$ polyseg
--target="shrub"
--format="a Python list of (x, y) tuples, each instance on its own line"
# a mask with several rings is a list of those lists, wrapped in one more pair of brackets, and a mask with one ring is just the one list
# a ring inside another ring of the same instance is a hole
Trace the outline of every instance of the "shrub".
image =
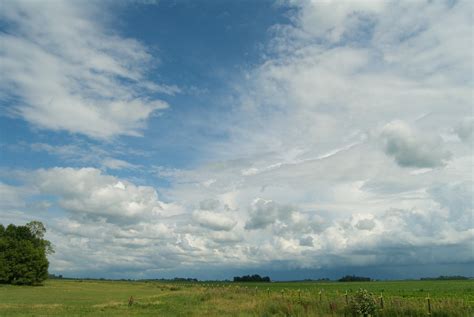
[(359, 289), (351, 300), (349, 307), (350, 310), (354, 316), (369, 316), (369, 315), (373, 316), (377, 310), (377, 306), (376, 302), (372, 296), (368, 291), (364, 289)]

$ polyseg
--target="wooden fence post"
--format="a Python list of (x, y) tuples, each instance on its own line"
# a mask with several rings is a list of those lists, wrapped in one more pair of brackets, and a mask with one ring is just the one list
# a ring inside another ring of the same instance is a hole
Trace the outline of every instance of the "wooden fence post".
[(429, 293), (428, 296), (426, 299), (427, 301), (428, 315), (431, 316), (431, 303)]

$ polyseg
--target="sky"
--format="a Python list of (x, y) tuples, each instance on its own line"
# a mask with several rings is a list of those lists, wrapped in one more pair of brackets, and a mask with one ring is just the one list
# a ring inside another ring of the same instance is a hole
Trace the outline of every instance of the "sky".
[(445, 275), (474, 276), (473, 169), (473, 4), (469, 1), (302, 1), (286, 0), (236, 1), (196, 0), (44, 1), (0, 0), (0, 223), (20, 225), (32, 220), (43, 221), (56, 252), (50, 258), (50, 272), (70, 277), (141, 278), (192, 277), (202, 279), (231, 279), (234, 275), (255, 274), (269, 275), (274, 280), (337, 278), (350, 273), (381, 279), (398, 279)]

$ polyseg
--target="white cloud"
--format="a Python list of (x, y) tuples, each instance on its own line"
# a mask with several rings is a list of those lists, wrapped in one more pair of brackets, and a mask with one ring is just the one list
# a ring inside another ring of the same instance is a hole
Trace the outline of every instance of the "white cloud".
[(102, 161), (102, 166), (103, 166), (109, 169), (132, 169), (137, 167), (137, 166), (126, 161), (118, 159), (112, 158), (107, 158)]
[(230, 231), (237, 223), (232, 217), (221, 212), (213, 212), (205, 210), (198, 210), (193, 213), (193, 218), (196, 222), (202, 226), (213, 230), (217, 230)]
[(234, 245), (239, 242), (243, 242), (243, 237), (239, 234), (235, 232), (230, 231), (215, 231), (209, 234), (209, 238), (218, 243), (222, 243), (224, 244), (229, 243)]
[(102, 174), (100, 170), (92, 168), (82, 168), (78, 169), (68, 168), (53, 168), (38, 170), (32, 175), (30, 181), (38, 190), (41, 194), (55, 195), (59, 200), (59, 205), (67, 211), (84, 215), (100, 216), (113, 221), (120, 221), (135, 222), (145, 218), (153, 218), (163, 212), (163, 207), (154, 188), (145, 186), (137, 186), (131, 183), (112, 176)]
[(24, 188), (20, 188), (0, 182), (0, 197), (2, 197), (0, 201), (0, 208), (9, 208), (24, 207), (26, 204), (25, 199), (28, 195), (32, 193), (30, 190)]
[(393, 121), (384, 126), (381, 134), (385, 144), (385, 153), (390, 156), (393, 156), (395, 160), (400, 166), (409, 167), (430, 168), (444, 165), (446, 160), (450, 158), (450, 153), (443, 149), (442, 142), (440, 137), (432, 136), (427, 135), (413, 129), (405, 123), (401, 121)]
[(97, 21), (104, 21), (106, 9), (97, 7), (93, 2), (85, 6), (75, 2), (67, 2), (53, 1), (42, 3), (31, 1), (3, 2), (0, 17), (7, 22), (8, 30), (0, 35), (1, 42), (0, 53), (1, 58), (0, 69), (3, 75), (0, 79), (0, 97), (13, 105), (13, 115), (17, 115), (39, 128), (83, 134), (93, 138), (108, 139), (120, 135), (131, 135), (138, 136), (146, 121), (155, 111), (169, 107), (163, 100), (144, 98), (142, 91), (173, 94), (179, 91), (176, 87), (159, 85), (146, 81), (145, 71), (152, 58), (143, 45), (132, 39), (123, 38), (111, 32)]
[(356, 225), (355, 225), (357, 229), (362, 230), (372, 230), (375, 226), (375, 222), (371, 219), (362, 219), (358, 221)]
[(249, 230), (258, 229), (263, 229), (274, 222), (279, 219), (286, 219), (290, 217), (293, 210), (291, 206), (282, 206), (273, 201), (256, 198), (252, 203), (250, 207), (249, 212), (250, 217), (245, 225), (245, 229)]
[(461, 182), (458, 181), (446, 184), (435, 184), (428, 190), (433, 199), (439, 203), (441, 207), (447, 208), (449, 211), (449, 217), (460, 227), (467, 229), (471, 228), (473, 223), (474, 209), (474, 184), (472, 180)]
[(358, 30), (363, 27), (377, 17), (377, 14), (381, 12), (387, 4), (382, 1), (374, 1), (361, 0), (357, 1), (300, 1), (301, 8), (298, 12), (296, 22), (299, 27), (300, 32), (299, 36), (311, 39), (317, 38), (331, 43), (338, 42), (348, 37), (359, 35)]
[(199, 204), (201, 210), (216, 210), (220, 205), (220, 201), (216, 199), (208, 199), (201, 201)]
[[(457, 2), (451, 7), (445, 3), (379, 2), (350, 1), (338, 2), (296, 2), (296, 12), (293, 25), (277, 28), (271, 57), (259, 67), (250, 71), (246, 79), (249, 84), (240, 88), (244, 113), (236, 118), (236, 127), (231, 135), (235, 142), (228, 150), (233, 154), (248, 156), (271, 152), (277, 155), (298, 148), (316, 156), (354, 141), (353, 136), (370, 133), (381, 123), (398, 119), (409, 122), (423, 114), (431, 114), (419, 122), (420, 128), (438, 134), (472, 112), (471, 88), (470, 84), (472, 61), (469, 53), (471, 32), (468, 21), (470, 11), (465, 2)], [(348, 36), (338, 36), (337, 44), (320, 39), (331, 35), (324, 31), (342, 28)], [(366, 25), (342, 25), (355, 17), (368, 17), (370, 23)], [(453, 24), (457, 26), (451, 29), (444, 26)], [(241, 153), (235, 153), (237, 149), (242, 149)], [(399, 27), (402, 20), (404, 27)]]

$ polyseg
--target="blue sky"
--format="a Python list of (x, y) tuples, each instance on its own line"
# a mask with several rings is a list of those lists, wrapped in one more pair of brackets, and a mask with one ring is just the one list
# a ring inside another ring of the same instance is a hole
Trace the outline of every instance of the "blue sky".
[(0, 24), (0, 105), (0, 215), (3, 223), (24, 223), (35, 218), (44, 222), (57, 252), (50, 258), (52, 272), (69, 276), (142, 278), (187, 276), (210, 279), (257, 272), (278, 279), (336, 277), (354, 272), (384, 279), (456, 274), (473, 275), (472, 90), (472, 5), (467, 1), (416, 2), (352, 1), (119, 1), (51, 1), (1, 1)]

